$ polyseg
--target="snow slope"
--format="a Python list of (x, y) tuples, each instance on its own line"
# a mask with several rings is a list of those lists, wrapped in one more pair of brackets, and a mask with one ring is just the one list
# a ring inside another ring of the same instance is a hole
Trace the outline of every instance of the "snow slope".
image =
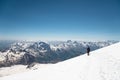
[[(0, 68), (0, 77), (9, 76), (9, 75), (18, 74), (18, 73), (23, 73), (23, 72), (26, 72), (31, 70), (35, 70), (40, 68), (41, 69), (41, 68), (44, 68), (48, 66), (50, 66), (50, 64), (39, 64), (39, 63), (33, 63), (33, 64), (36, 64), (33, 67), (27, 68), (28, 65), (15, 65), (10, 67), (2, 67), (2, 68)], [(52, 65), (52, 64), (51, 65)]]
[(116, 43), (116, 44), (110, 46), (94, 51), (90, 53), (90, 56), (87, 56), (86, 54), (69, 60), (52, 65), (51, 65), (47, 67), (36, 70), (32, 70), (27, 72), (22, 73), (8, 76), (2, 77), (1, 76), (0, 80), (120, 80), (120, 43)]

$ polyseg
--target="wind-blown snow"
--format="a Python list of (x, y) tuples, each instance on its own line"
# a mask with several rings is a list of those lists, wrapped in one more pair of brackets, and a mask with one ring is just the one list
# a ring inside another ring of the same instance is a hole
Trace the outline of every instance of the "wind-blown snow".
[(22, 73), (9, 76), (3, 77), (0, 78), (0, 80), (120, 80), (120, 43), (118, 43), (113, 45), (94, 51), (90, 53), (90, 56), (87, 56), (86, 54), (69, 60), (52, 65), (49, 66), (41, 69), (35, 70), (30, 70), (32, 71)]

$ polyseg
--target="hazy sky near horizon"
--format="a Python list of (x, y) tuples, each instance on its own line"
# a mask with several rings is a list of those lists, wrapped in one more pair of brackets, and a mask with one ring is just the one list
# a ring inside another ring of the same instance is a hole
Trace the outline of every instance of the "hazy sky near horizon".
[(69, 40), (67, 39), (76, 40), (120, 40), (120, 0), (0, 0), (0, 38), (3, 39), (14, 39), (33, 40)]

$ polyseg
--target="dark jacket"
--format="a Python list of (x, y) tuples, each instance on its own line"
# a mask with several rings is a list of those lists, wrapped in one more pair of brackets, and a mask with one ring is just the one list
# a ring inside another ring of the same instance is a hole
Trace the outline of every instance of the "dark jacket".
[(87, 53), (91, 52), (90, 51), (90, 47), (87, 47)]

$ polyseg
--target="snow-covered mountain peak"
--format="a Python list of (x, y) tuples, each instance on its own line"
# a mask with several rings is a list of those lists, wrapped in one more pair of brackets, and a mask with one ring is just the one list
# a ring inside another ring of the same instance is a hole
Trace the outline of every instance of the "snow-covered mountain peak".
[(47, 67), (35, 70), (34, 71), (32, 70), (28, 72), (12, 75), (11, 76), (1, 77), (0, 80), (32, 80), (50, 80), (120, 80), (120, 53), (120, 43), (117, 43), (110, 46), (94, 51), (90, 52), (90, 56), (88, 56), (85, 54), (81, 56), (79, 56), (75, 58), (70, 59), (56, 64), (51, 65)]

